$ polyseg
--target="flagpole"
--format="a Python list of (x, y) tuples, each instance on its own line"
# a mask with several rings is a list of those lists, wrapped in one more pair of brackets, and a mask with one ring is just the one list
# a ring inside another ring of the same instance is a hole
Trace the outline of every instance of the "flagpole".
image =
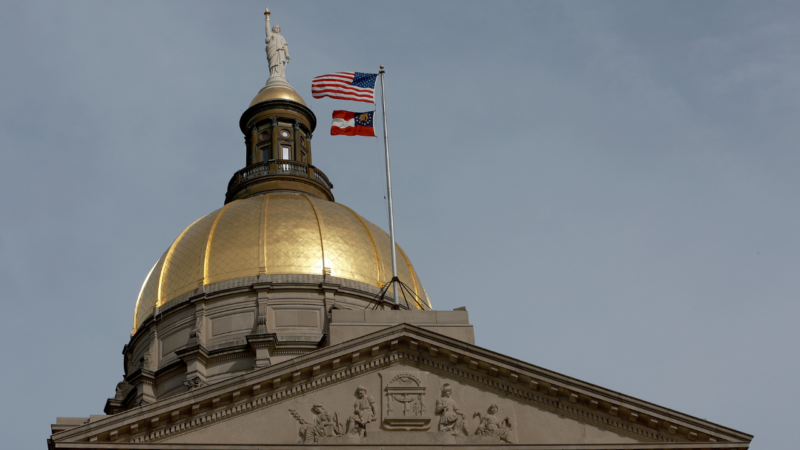
[(392, 283), (394, 302), (395, 308), (399, 308), (399, 301), (397, 281), (397, 268), (396, 247), (394, 231), (393, 203), (390, 164), (387, 123), (386, 113), (385, 90), (384, 79), (385, 73), (384, 66), (380, 65), (381, 87), (381, 93), (383, 117), (383, 124), (387, 181), (388, 206), (389, 214), (389, 230), (391, 245), (392, 273), (393, 278)]

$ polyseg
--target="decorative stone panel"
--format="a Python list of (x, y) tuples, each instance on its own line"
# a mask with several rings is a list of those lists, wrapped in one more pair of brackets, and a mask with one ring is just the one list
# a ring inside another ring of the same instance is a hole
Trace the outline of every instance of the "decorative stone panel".
[(382, 403), (381, 414), (383, 428), (390, 430), (426, 430), (430, 428), (433, 410), (432, 400), (425, 396), (428, 392), (427, 385), (428, 372), (405, 370), (401, 371), (380, 371), (382, 382)]

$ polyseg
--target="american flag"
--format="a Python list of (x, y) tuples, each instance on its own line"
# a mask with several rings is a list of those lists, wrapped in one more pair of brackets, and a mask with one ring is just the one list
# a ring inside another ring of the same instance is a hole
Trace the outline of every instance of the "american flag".
[(374, 90), (377, 74), (372, 74), (356, 72), (339, 72), (316, 77), (312, 81), (312, 97), (317, 98), (328, 97), (336, 99), (358, 101), (370, 103), (374, 103)]

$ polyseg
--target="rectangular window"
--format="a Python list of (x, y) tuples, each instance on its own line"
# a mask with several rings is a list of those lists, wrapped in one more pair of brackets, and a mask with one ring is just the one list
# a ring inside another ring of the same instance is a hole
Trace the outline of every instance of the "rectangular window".
[(307, 164), (307, 159), (306, 154), (305, 152), (301, 152), (301, 162), (305, 164), (306, 162)]
[(291, 159), (291, 147), (287, 146), (281, 146), (281, 159), (287, 160)]
[(268, 161), (269, 159), (269, 150), (267, 147), (266, 149), (262, 149), (262, 161)]

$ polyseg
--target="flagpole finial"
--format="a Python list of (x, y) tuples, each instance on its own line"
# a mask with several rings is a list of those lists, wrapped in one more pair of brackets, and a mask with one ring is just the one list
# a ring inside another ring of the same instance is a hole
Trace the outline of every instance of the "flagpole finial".
[(381, 64), (380, 69), (384, 69), (384, 65), (382, 65)]

